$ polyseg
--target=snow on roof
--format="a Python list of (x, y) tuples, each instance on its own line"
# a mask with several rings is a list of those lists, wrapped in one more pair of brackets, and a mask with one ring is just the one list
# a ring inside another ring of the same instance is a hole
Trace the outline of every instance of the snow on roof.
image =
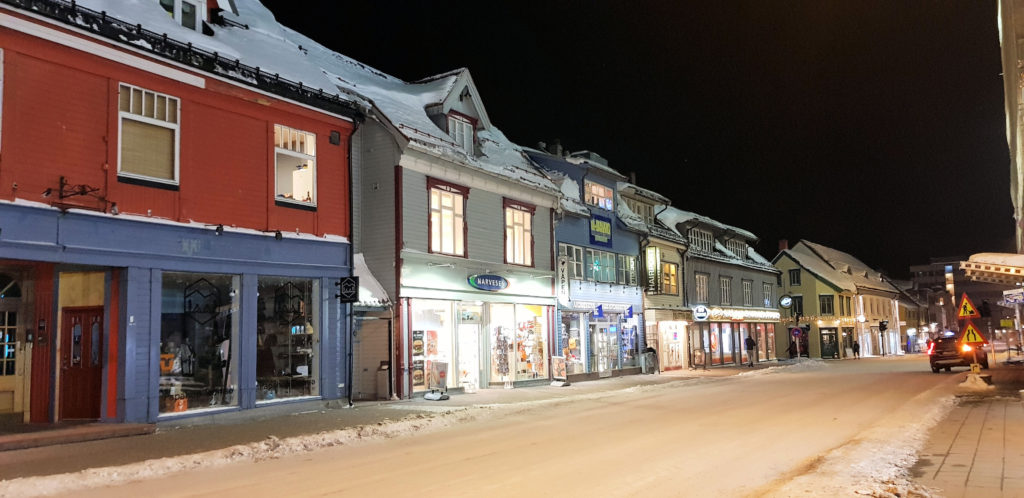
[(721, 223), (713, 219), (694, 213), (686, 211), (670, 206), (659, 205), (654, 207), (657, 210), (665, 209), (658, 214), (658, 218), (667, 226), (678, 232), (677, 225), (692, 222), (726, 231), (731, 231), (751, 241), (755, 241), (759, 239), (751, 232), (735, 227)]
[(618, 189), (614, 193), (616, 214), (620, 221), (629, 229), (644, 234), (649, 233), (648, 225), (642, 217), (634, 212), (632, 210), (622, 198)]
[(845, 273), (834, 268), (817, 254), (804, 246), (798, 244), (789, 249), (784, 249), (781, 253), (790, 257), (799, 265), (822, 280), (845, 291), (856, 292), (856, 286), (851, 277)]
[[(715, 252), (711, 253), (691, 250), (690, 255), (694, 257), (744, 266), (751, 268), (776, 273), (780, 271), (753, 250), (749, 245), (746, 257), (736, 255), (723, 246), (715, 237), (714, 244)], [(737, 233), (757, 240), (752, 234), (737, 228), (728, 227), (706, 217), (667, 206), (655, 206), (658, 221), (665, 225), (671, 232), (686, 241), (688, 239), (679, 231), (678, 224), (693, 220), (697, 220), (705, 224), (713, 224), (720, 227), (727, 227)], [(750, 257), (751, 253), (757, 257)]]
[[(582, 165), (597, 169), (610, 174), (617, 179), (626, 179), (627, 177), (613, 168), (597, 160), (590, 160), (586, 155), (592, 154), (588, 151), (580, 151), (582, 152), (572, 153), (563, 159), (573, 164)], [(573, 154), (584, 154), (582, 155), (571, 155)]]
[(354, 262), (353, 275), (359, 278), (359, 301), (354, 305), (358, 307), (383, 308), (391, 306), (387, 293), (373, 275), (366, 264), (364, 256), (361, 252), (354, 255)]
[(668, 205), (672, 202), (668, 198), (658, 193), (628, 182), (617, 182), (616, 187), (618, 191), (634, 195), (641, 198), (652, 201), (657, 204), (664, 205)]
[(886, 281), (881, 273), (872, 269), (855, 257), (847, 253), (805, 240), (801, 240), (797, 245), (803, 244), (811, 251), (817, 254), (834, 269), (843, 268), (845, 273), (856, 286), (889, 292), (898, 292), (898, 290)]
[(156, 0), (78, 0), (78, 4), (97, 11), (106, 11), (112, 16), (200, 48), (260, 69), (263, 73), (274, 74), (301, 83), (306, 87), (334, 94), (341, 92), (358, 105), (379, 111), (373, 114), (388, 122), (416, 149), (555, 194), (559, 190), (532, 167), (519, 147), (510, 141), (496, 128), (478, 130), (481, 156), (465, 154), (428, 116), (426, 108), (444, 101), (465, 69), (458, 69), (411, 83), (402, 80), (333, 51), (306, 36), (278, 23), (272, 13), (257, 0), (234, 0), (238, 10), (237, 16), (228, 11), (222, 13), (227, 19), (247, 25), (248, 29), (214, 25), (215, 36), (207, 36), (182, 26), (169, 17)]
[(537, 166), (555, 185), (559, 187), (561, 193), (560, 200), (560, 204), (563, 210), (575, 214), (586, 217), (590, 216), (590, 211), (581, 199), (581, 193), (579, 184), (574, 180), (565, 174), (556, 170), (552, 170)]
[(1008, 253), (979, 253), (969, 256), (969, 262), (1018, 267), (1024, 267), (1024, 254)]

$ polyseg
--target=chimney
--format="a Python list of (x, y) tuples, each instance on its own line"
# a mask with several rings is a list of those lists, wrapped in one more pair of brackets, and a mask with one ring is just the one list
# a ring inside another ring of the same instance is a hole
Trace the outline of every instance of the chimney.
[(560, 139), (556, 138), (550, 146), (548, 151), (552, 154), (559, 157), (563, 157), (563, 149), (561, 144)]
[(787, 239), (780, 239), (778, 243), (778, 247), (780, 252), (784, 250), (790, 249), (789, 248)]
[(537, 144), (537, 149), (541, 151), (547, 151), (547, 145), (546, 143), (542, 141), (538, 141)]
[(636, 172), (634, 171), (630, 171), (628, 177), (629, 175), (630, 182), (631, 184), (636, 185)]

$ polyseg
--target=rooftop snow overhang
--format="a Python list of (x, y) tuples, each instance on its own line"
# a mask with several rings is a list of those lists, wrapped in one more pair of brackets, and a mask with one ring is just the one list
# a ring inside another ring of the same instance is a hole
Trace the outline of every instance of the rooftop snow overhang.
[(365, 310), (374, 310), (389, 309), (391, 305), (388, 295), (381, 285), (373, 275), (366, 264), (363, 254), (358, 253), (354, 255), (354, 260), (353, 275), (359, 278), (359, 301), (353, 304), (357, 308), (361, 308)]
[[(98, 12), (72, 2), (58, 2), (51, 0), (0, 0), (4, 4), (27, 11), (63, 25), (75, 31), (84, 31), (107, 40), (116, 45), (164, 59), (252, 88), (356, 121), (361, 121), (365, 118), (356, 103), (338, 94), (331, 94), (279, 76), (245, 64), (237, 59), (230, 59), (177, 40), (164, 34), (148, 30), (140, 24), (132, 24), (112, 16), (106, 12)], [(241, 29), (222, 25), (219, 29)]]
[(960, 261), (960, 269), (964, 270), (967, 277), (975, 281), (1013, 286), (1024, 285), (1024, 255), (1008, 253), (979, 253), (970, 256), (969, 261)]

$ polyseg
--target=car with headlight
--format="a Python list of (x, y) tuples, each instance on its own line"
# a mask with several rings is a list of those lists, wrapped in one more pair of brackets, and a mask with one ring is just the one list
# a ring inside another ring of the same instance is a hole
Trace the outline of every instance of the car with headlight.
[(984, 370), (989, 368), (987, 353), (983, 345), (973, 345), (959, 341), (956, 336), (951, 334), (940, 337), (932, 341), (927, 350), (931, 369), (934, 373), (938, 373), (942, 368), (949, 372), (954, 367), (964, 366), (968, 367), (976, 361)]

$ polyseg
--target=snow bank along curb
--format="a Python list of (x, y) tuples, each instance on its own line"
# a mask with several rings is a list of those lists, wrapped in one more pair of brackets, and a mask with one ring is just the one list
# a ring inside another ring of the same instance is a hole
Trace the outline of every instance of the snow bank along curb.
[(940, 422), (957, 403), (956, 397), (948, 392), (948, 387), (940, 385), (911, 398), (904, 406), (862, 432), (848, 443), (829, 452), (811, 472), (798, 476), (767, 493), (766, 496), (839, 496), (862, 495), (877, 497), (917, 496), (926, 497), (937, 496), (934, 490), (912, 482), (909, 477), (909, 469), (918, 461), (918, 453), (929, 437), (930, 429)]
[[(60, 475), (19, 478), (0, 482), (0, 497), (47, 496), (76, 490), (101, 487), (158, 477), (173, 473), (201, 469), (208, 469), (238, 462), (275, 459), (337, 446), (350, 445), (435, 431), (474, 420), (489, 413), (515, 414), (542, 406), (584, 400), (592, 400), (616, 396), (626, 393), (651, 392), (678, 387), (683, 383), (718, 381), (729, 377), (689, 377), (663, 383), (511, 403), (480, 404), (463, 407), (448, 407), (431, 414), (411, 414), (396, 420), (385, 419), (377, 423), (281, 439), (273, 436), (261, 441), (193, 454), (154, 459), (118, 466), (89, 469)], [(792, 365), (780, 365), (743, 374), (767, 373), (773, 370), (800, 368), (819, 368), (824, 362), (805, 361)], [(394, 409), (420, 410), (424, 407), (401, 404), (387, 405)]]

